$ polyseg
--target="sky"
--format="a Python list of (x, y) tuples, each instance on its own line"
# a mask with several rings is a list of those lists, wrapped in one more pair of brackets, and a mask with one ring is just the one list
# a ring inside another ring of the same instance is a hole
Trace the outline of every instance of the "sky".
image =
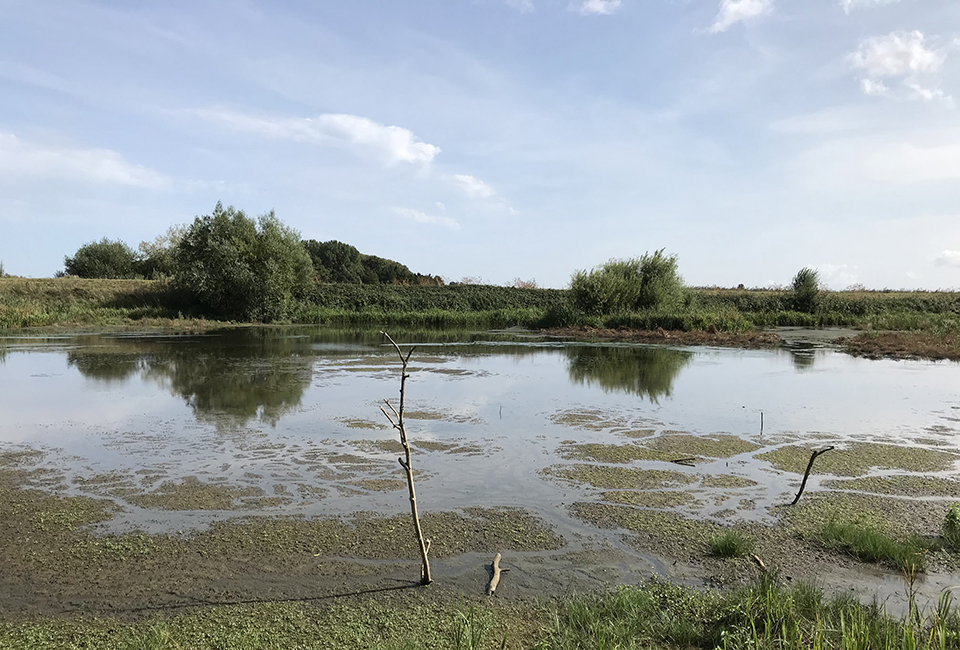
[(565, 287), (574, 271), (662, 249), (679, 258), (679, 269), (689, 286), (785, 286), (802, 266), (816, 268), (829, 288), (960, 288), (960, 0), (339, 0), (79, 2), (0, 0), (0, 259), (7, 274), (50, 278), (82, 244), (106, 237), (137, 245), (211, 212), (218, 201), (257, 216), (271, 210), (305, 239), (344, 241), (365, 253), (398, 260), (417, 272), (495, 284), (532, 279), (541, 287)]

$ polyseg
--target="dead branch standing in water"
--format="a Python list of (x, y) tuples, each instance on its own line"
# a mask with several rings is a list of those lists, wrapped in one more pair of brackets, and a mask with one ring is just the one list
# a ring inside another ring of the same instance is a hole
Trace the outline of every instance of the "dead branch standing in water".
[(414, 486), (413, 473), (411, 465), (411, 454), (404, 423), (405, 391), (405, 382), (408, 377), (407, 370), (409, 360), (415, 348), (411, 348), (405, 357), (396, 342), (385, 332), (380, 332), (392, 344), (401, 361), (401, 379), (399, 409), (395, 409), (388, 400), (384, 400), (387, 406), (393, 412), (393, 417), (381, 406), (381, 410), (393, 427), (398, 430), (401, 444), (404, 452), (404, 458), (397, 458), (405, 472), (407, 480), (413, 523), (422, 562), (420, 585), (429, 585), (432, 581), (430, 571), (428, 556), (430, 540), (424, 538), (419, 518)]
[(805, 472), (798, 492), (794, 500), (790, 505), (793, 506), (798, 502), (803, 492), (809, 476), (812, 470), (816, 458), (820, 455), (834, 449), (834, 446), (830, 446), (812, 453)]

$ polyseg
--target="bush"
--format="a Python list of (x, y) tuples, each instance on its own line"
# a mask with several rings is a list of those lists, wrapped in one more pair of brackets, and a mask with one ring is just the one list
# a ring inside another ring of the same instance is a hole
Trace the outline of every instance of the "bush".
[(91, 242), (81, 247), (73, 257), (64, 257), (65, 275), (74, 275), (82, 278), (125, 279), (134, 278), (139, 275), (136, 265), (136, 254), (127, 244), (119, 240), (114, 241), (104, 238), (98, 242)]
[(960, 550), (960, 504), (952, 503), (945, 517), (942, 530), (944, 540), (948, 546), (954, 550)]
[(612, 314), (647, 309), (667, 309), (681, 306), (684, 293), (683, 282), (677, 271), (677, 255), (665, 255), (662, 249), (652, 254), (645, 254), (640, 258), (632, 258), (624, 260), (612, 260), (590, 272), (578, 271), (571, 278), (570, 299), (574, 308), (588, 315)]
[(138, 247), (139, 254), (136, 265), (139, 272), (144, 278), (153, 279), (165, 277), (172, 277), (174, 273), (174, 250), (177, 244), (183, 237), (186, 230), (185, 226), (176, 225), (168, 228), (166, 234), (158, 236), (152, 242), (142, 241)]
[(256, 321), (271, 321), (284, 318), (290, 309), (293, 299), (302, 297), (310, 287), (313, 270), (310, 258), (300, 241), (299, 233), (280, 222), (272, 211), (254, 220), (232, 207), (224, 209), (219, 202), (210, 216), (198, 217), (188, 228), (174, 249), (174, 284), (192, 295), (202, 308), (210, 310), (213, 316), (220, 318)]
[(796, 310), (808, 313), (814, 313), (819, 305), (820, 299), (820, 287), (819, 276), (817, 271), (808, 267), (803, 267), (796, 275), (792, 281), (793, 296)]
[(305, 240), (303, 245), (311, 260), (315, 271), (317, 281), (325, 283), (342, 283), (357, 284), (361, 283), (364, 272), (364, 268), (361, 262), (361, 254), (355, 247), (335, 240), (320, 242), (313, 240)]

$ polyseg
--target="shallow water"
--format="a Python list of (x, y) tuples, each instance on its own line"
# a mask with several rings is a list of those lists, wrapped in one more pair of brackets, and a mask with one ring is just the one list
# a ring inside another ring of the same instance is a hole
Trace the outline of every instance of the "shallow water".
[[(543, 470), (585, 461), (574, 452), (577, 444), (646, 445), (670, 452), (656, 460), (633, 460), (628, 467), (676, 471), (688, 477), (653, 491), (683, 491), (694, 498), (663, 508), (718, 521), (766, 520), (768, 506), (791, 500), (800, 476), (781, 472), (759, 456), (786, 443), (816, 448), (862, 441), (956, 452), (960, 427), (960, 364), (861, 360), (802, 340), (775, 351), (552, 342), (509, 334), (413, 333), (398, 338), (404, 348), (415, 343), (407, 396), (407, 429), (413, 443), (421, 507), (431, 511), (471, 506), (522, 506), (564, 528), (577, 527), (564, 508), (569, 502), (597, 499), (605, 489), (544, 476)], [(45, 455), (33, 464), (50, 472), (35, 479), (47, 489), (113, 498), (124, 510), (110, 525), (165, 530), (201, 525), (213, 518), (258, 513), (332, 514), (368, 510), (395, 513), (407, 504), (393, 431), (379, 410), (382, 400), (398, 397), (399, 365), (396, 353), (374, 332), (334, 332), (317, 328), (246, 328), (193, 336), (114, 334), (0, 338), (1, 451), (40, 450)], [(731, 435), (753, 444), (738, 453), (698, 452), (686, 436)], [(743, 477), (748, 487), (715, 487), (717, 475)], [(817, 473), (806, 487), (812, 492), (831, 475)], [(688, 456), (698, 457), (693, 467), (668, 462)], [(871, 472), (880, 475), (911, 474), (895, 467)], [(955, 476), (954, 462), (938, 474)]]

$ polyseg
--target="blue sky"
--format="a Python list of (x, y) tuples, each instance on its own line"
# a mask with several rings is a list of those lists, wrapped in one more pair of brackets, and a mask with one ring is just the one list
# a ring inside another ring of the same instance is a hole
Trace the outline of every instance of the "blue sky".
[(0, 257), (8, 273), (47, 278), (83, 243), (109, 236), (136, 246), (211, 210), (218, 200), (256, 215), (272, 210), (305, 238), (346, 241), (366, 253), (396, 259), (418, 272), (503, 284), (519, 278), (562, 288), (574, 270), (662, 248), (679, 256), (681, 272), (690, 285), (785, 285), (802, 266), (816, 267), (830, 287), (960, 288), (960, 3), (956, 0), (444, 0), (284, 2), (48, 2), (5, 0), (0, 8)]

